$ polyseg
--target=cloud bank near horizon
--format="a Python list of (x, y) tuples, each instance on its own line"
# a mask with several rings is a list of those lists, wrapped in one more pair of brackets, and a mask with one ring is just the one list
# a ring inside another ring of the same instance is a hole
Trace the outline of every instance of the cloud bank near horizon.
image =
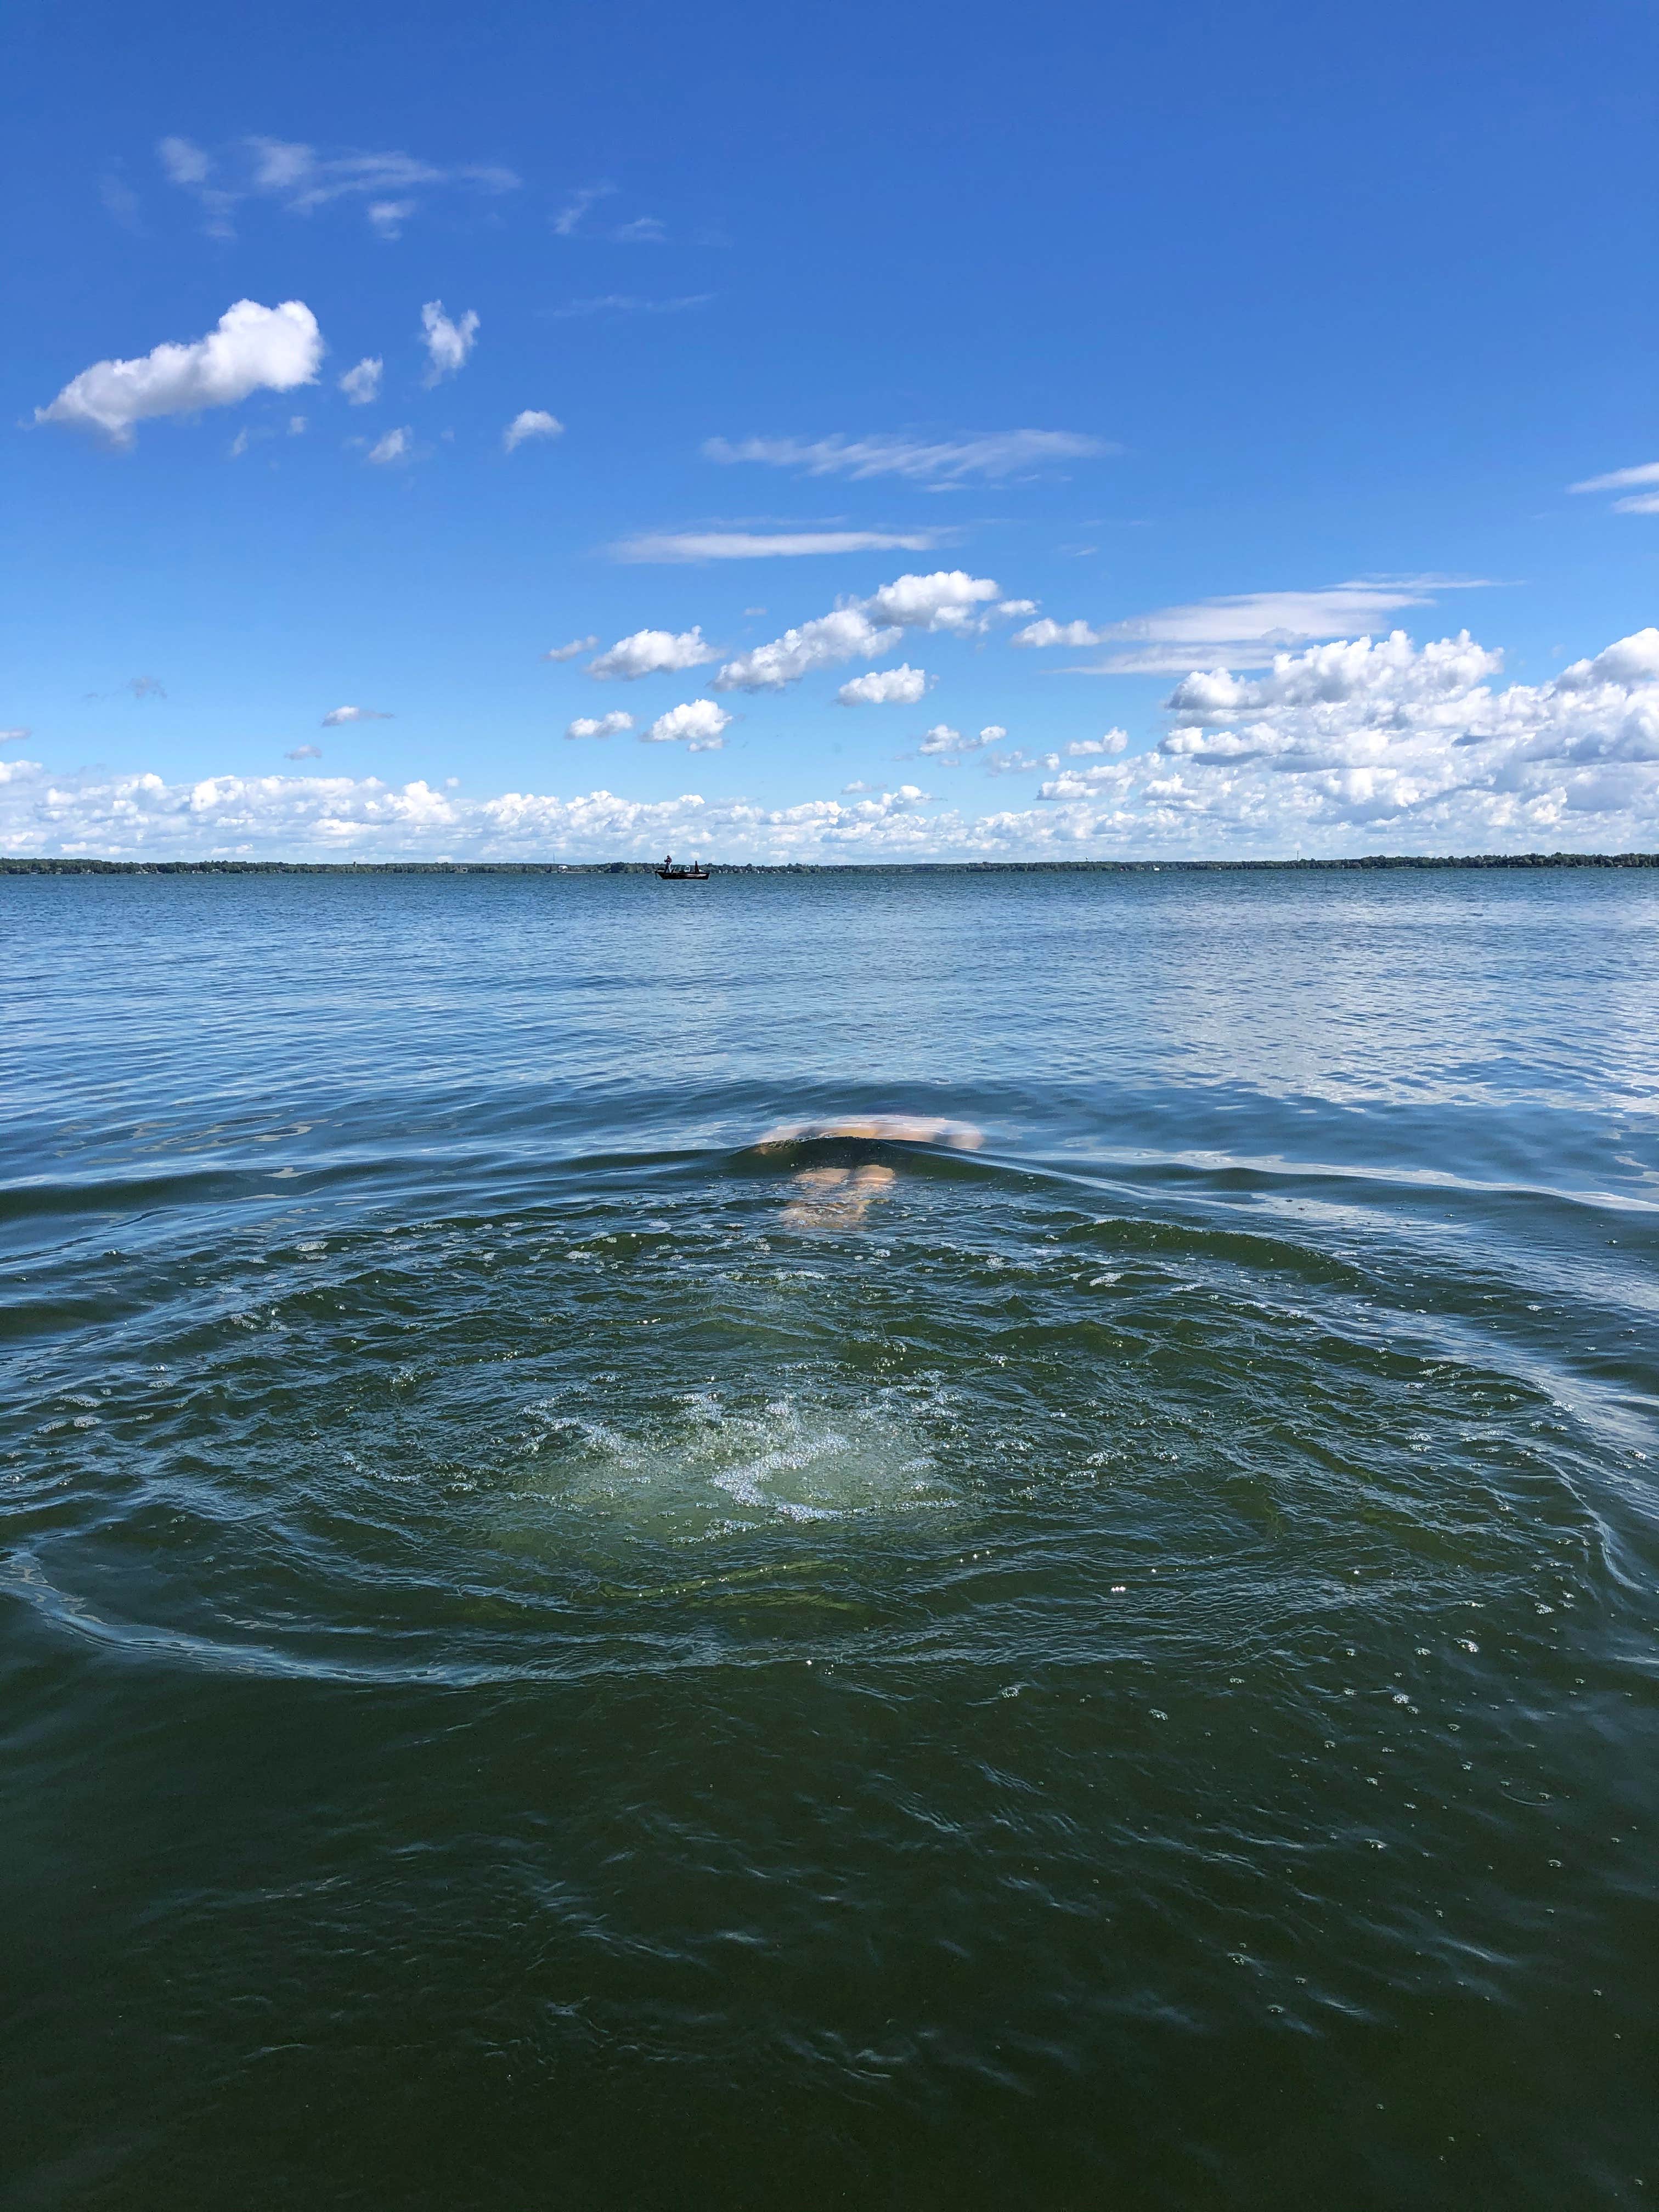
[(665, 837), (716, 860), (875, 859), (1329, 855), (1380, 849), (1405, 852), (1635, 849), (1659, 846), (1659, 628), (1622, 639), (1542, 684), (1498, 687), (1502, 657), (1463, 633), (1417, 647), (1403, 632), (1279, 653), (1258, 679), (1208, 671), (1187, 674), (1166, 702), (1173, 726), (1150, 752), (1110, 751), (1121, 733), (1077, 744), (1024, 808), (980, 812), (938, 802), (915, 786), (777, 807), (696, 794), (645, 803), (600, 789), (575, 796), (515, 793), (476, 799), (420, 780), (397, 787), (376, 778), (225, 775), (169, 785), (156, 775), (55, 776), (29, 759), (0, 762), (0, 848), (9, 853), (112, 857), (425, 857), (608, 859), (646, 855)]

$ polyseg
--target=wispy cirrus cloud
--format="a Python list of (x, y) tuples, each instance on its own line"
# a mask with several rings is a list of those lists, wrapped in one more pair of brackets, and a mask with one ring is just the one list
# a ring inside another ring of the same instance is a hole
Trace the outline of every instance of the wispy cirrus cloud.
[(782, 436), (754, 436), (733, 441), (720, 436), (704, 441), (703, 457), (726, 465), (750, 463), (788, 469), (812, 477), (842, 476), (855, 480), (894, 477), (943, 489), (975, 480), (1000, 482), (1050, 471), (1065, 462), (1098, 458), (1121, 450), (1111, 442), (1085, 433), (1016, 428), (1011, 431), (965, 433), (941, 439), (886, 433), (859, 437), (838, 434), (808, 440)]
[(1438, 591), (1485, 587), (1492, 580), (1426, 575), (1358, 580), (1328, 587), (1239, 594), (1166, 607), (1143, 616), (1096, 626), (1080, 620), (1061, 623), (1045, 617), (1017, 632), (1010, 642), (1026, 648), (1114, 647), (1108, 657), (1066, 673), (1180, 673), (1197, 664), (1255, 666), (1267, 664), (1276, 653), (1314, 641), (1365, 633), (1401, 610), (1431, 605)]
[(266, 200), (292, 214), (307, 216), (338, 201), (362, 202), (370, 227), (383, 238), (394, 240), (428, 195), (447, 187), (491, 197), (516, 191), (521, 179), (499, 163), (437, 165), (398, 151), (319, 153), (312, 144), (261, 136), (245, 137), (213, 151), (182, 136), (169, 136), (160, 140), (156, 151), (163, 173), (173, 185), (192, 194), (203, 210), (209, 235), (230, 237), (237, 208), (248, 200)]
[(610, 550), (613, 560), (636, 564), (703, 563), (715, 561), (804, 557), (897, 550), (916, 552), (932, 551), (951, 534), (936, 529), (902, 532), (849, 530), (752, 531), (716, 529), (701, 532), (644, 533), (614, 544)]
[(350, 705), (346, 705), (328, 711), (321, 719), (321, 727), (334, 727), (364, 722), (394, 719), (393, 715), (388, 712)]
[(710, 292), (658, 300), (614, 293), (573, 301), (562, 307), (544, 311), (550, 319), (574, 319), (601, 315), (672, 314), (696, 309), (709, 304), (716, 295)]
[(591, 634), (583, 637), (574, 639), (561, 646), (548, 649), (541, 657), (545, 660), (556, 663), (569, 660), (597, 647), (599, 641), (597, 635)]
[(1620, 498), (1613, 502), (1614, 513), (1659, 514), (1659, 490), (1636, 490), (1638, 487), (1659, 486), (1659, 461), (1624, 468), (1573, 483), (1567, 488), (1571, 494), (1585, 494), (1616, 490), (1633, 492), (1634, 495)]
[(667, 236), (666, 227), (659, 218), (647, 214), (610, 227), (590, 224), (589, 217), (599, 204), (617, 196), (619, 188), (610, 182), (600, 182), (575, 190), (550, 219), (554, 234), (562, 239), (599, 235), (615, 244), (663, 243)]

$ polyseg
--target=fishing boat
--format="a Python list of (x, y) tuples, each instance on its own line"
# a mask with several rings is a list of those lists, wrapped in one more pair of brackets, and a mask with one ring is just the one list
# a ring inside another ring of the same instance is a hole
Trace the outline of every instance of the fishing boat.
[(705, 881), (708, 879), (708, 871), (696, 861), (689, 866), (673, 863), (671, 854), (655, 872), (659, 879), (667, 882)]

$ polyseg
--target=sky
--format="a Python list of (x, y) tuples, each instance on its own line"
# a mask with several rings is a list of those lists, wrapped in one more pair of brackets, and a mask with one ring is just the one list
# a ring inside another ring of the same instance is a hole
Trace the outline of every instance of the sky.
[(1094, 4), (1006, 15), (974, 6), (510, 6), (64, 7), (20, 0), (0, 112), (8, 201), (5, 588), (0, 612), (0, 851), (136, 858), (873, 860), (1659, 849), (1659, 302), (1655, 301), (1659, 16), (1644, 0), (1470, 5)]

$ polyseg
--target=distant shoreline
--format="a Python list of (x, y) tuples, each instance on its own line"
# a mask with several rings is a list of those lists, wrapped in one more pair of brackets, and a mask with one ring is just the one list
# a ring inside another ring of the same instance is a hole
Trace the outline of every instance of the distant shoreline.
[[(710, 863), (710, 875), (994, 873), (1326, 872), (1570, 868), (1659, 868), (1659, 853), (1594, 854), (1559, 853), (1449, 856), (1371, 855), (1326, 859), (1103, 860), (744, 863)], [(394, 875), (653, 875), (658, 863), (635, 860), (601, 862), (387, 860), (325, 862), (269, 860), (112, 860), (73, 857), (0, 857), (0, 875), (236, 876), (318, 875), (368, 877)]]

